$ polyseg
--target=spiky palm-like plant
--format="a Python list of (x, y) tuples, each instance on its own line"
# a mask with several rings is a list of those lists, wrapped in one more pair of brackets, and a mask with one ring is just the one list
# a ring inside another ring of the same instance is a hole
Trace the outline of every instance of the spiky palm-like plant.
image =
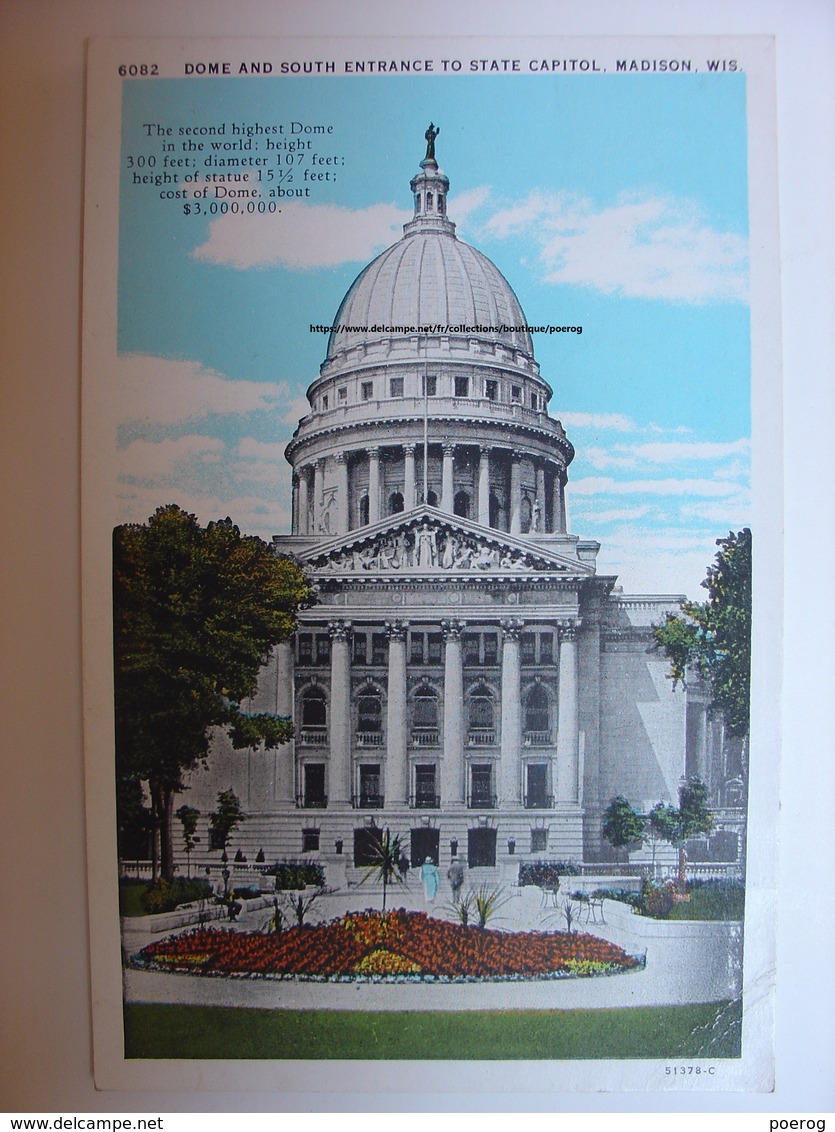
[(500, 886), (491, 888), (485, 883), (471, 893), (479, 929), (485, 929), (489, 921), (507, 901)]
[(392, 835), (390, 829), (387, 828), (377, 834), (369, 847), (373, 860), (366, 868), (366, 874), (360, 884), (371, 877), (382, 880), (383, 892), (383, 899), (382, 910), (384, 915), (386, 910), (387, 888), (392, 882), (399, 883), (404, 883), (399, 870), (399, 862), (403, 854), (402, 840), (400, 835)]

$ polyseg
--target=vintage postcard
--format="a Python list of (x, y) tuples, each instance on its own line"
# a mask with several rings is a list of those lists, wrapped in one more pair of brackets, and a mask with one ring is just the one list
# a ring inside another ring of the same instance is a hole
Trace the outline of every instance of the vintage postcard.
[(773, 922), (780, 643), (780, 338), (772, 43), (766, 39), (430, 40), (95, 41), (90, 45), (83, 328), (85, 680), (96, 1075), (100, 1087), (388, 1090), (415, 1086), (384, 1063), (433, 1061), (436, 1091), (474, 1090), (489, 1061), (493, 1091), (758, 1090), (772, 1087)]

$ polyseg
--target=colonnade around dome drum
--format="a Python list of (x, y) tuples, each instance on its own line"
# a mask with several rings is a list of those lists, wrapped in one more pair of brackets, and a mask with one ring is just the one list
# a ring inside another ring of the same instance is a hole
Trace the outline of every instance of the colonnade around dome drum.
[[(565, 466), (557, 459), (538, 458), (525, 451), (496, 445), (455, 443), (373, 444), (358, 451), (348, 449), (314, 459), (296, 468), (293, 479), (293, 534), (340, 535), (426, 503), (447, 514), (473, 520), (481, 525), (515, 535), (531, 533), (566, 533)], [(424, 473), (424, 454), (429, 456)]]

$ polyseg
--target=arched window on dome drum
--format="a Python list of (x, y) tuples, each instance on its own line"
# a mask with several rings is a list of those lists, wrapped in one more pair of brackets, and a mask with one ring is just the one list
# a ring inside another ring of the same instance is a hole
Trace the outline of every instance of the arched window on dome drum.
[(470, 693), (467, 700), (468, 718), (468, 746), (484, 746), (494, 744), (496, 740), (495, 727), (494, 699), (491, 690), (484, 684), (478, 684)]
[(369, 508), (370, 507), (368, 494), (363, 494), (359, 500), (359, 526), (369, 525)]
[(439, 194), (437, 200), (438, 210), (439, 214), (443, 215), (445, 211), (445, 199), (443, 195)]
[(525, 495), (521, 502), (520, 515), (521, 533), (527, 533), (531, 531), (532, 517), (532, 506), (529, 498)]
[(426, 192), (426, 210), (431, 211), (433, 204), (433, 196), (432, 192)]
[(546, 745), (551, 742), (550, 719), (550, 707), (548, 695), (544, 688), (536, 683), (529, 691), (524, 702), (524, 738), (527, 745)]
[(389, 498), (389, 514), (396, 514), (402, 512), (404, 509), (404, 496), (398, 491), (391, 494)]
[(357, 743), (361, 746), (382, 746), (382, 724), (383, 714), (382, 697), (378, 689), (369, 684), (360, 691), (357, 702)]
[(456, 493), (454, 497), (454, 514), (459, 517), (470, 518), (470, 497), (468, 493), (462, 490)]
[(439, 740), (438, 719), (438, 695), (434, 688), (427, 684), (421, 684), (414, 693), (413, 709), (412, 742), (418, 746), (436, 746)]
[(420, 206), (421, 200), (420, 193), (415, 193), (415, 207), (416, 211), (420, 211)]
[(437, 495), (433, 490), (429, 490), (427, 493), (426, 501), (428, 505), (433, 507), (437, 507), (438, 503), (438, 499)]

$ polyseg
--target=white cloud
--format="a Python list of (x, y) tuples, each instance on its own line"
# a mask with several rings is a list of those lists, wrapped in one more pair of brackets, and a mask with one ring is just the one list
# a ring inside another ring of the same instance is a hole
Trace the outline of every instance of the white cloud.
[(194, 361), (176, 361), (143, 354), (120, 355), (117, 366), (121, 423), (145, 421), (166, 425), (201, 419), (218, 414), (244, 415), (256, 411), (277, 412), (283, 420), (297, 420), (298, 399), (291, 395), (289, 386), (285, 382), (271, 383), (232, 380)]
[(546, 282), (593, 287), (602, 293), (700, 304), (713, 301), (747, 301), (747, 240), (738, 234), (711, 229), (695, 203), (671, 197), (644, 195), (623, 196), (612, 205), (597, 208), (590, 200), (566, 194), (531, 193), (524, 201), (495, 213), (486, 223), (486, 231), (501, 239), (520, 233), (539, 248), (539, 260)]
[(631, 432), (637, 430), (637, 425), (625, 415), (613, 413), (597, 413), (570, 412), (560, 414), (559, 419), (565, 428), (589, 428), (601, 430), (612, 430), (622, 432)]
[(450, 219), (454, 221), (458, 229), (465, 229), (471, 216), (485, 205), (491, 195), (491, 189), (487, 186), (478, 186), (460, 193), (455, 193)]
[[(730, 442), (668, 441), (630, 445), (618, 444), (609, 447), (583, 446), (581, 454), (582, 460), (597, 470), (614, 469), (635, 469), (643, 465), (674, 465), (698, 463), (705, 464), (719, 464), (712, 474), (724, 479), (734, 479), (745, 478), (748, 473), (747, 457), (750, 451), (750, 441), (745, 438)], [(723, 461), (727, 461), (724, 467), (720, 466)]]
[(118, 457), (119, 474), (122, 479), (141, 481), (160, 486), (171, 484), (175, 478), (183, 475), (186, 464), (203, 463), (219, 464), (225, 450), (225, 443), (220, 439), (196, 435), (187, 435), (174, 439), (165, 439), (155, 442), (139, 439), (133, 441), (120, 451)]
[(352, 262), (365, 263), (402, 236), (402, 225), (411, 219), (411, 214), (390, 204), (378, 204), (356, 210), (334, 205), (309, 205), (293, 201), (281, 204), (280, 211), (270, 214), (246, 216), (243, 223), (240, 215), (228, 214), (213, 221), (210, 225), (208, 239), (192, 253), (195, 258), (244, 270), (249, 268), (279, 265), (294, 268), (322, 268)]

